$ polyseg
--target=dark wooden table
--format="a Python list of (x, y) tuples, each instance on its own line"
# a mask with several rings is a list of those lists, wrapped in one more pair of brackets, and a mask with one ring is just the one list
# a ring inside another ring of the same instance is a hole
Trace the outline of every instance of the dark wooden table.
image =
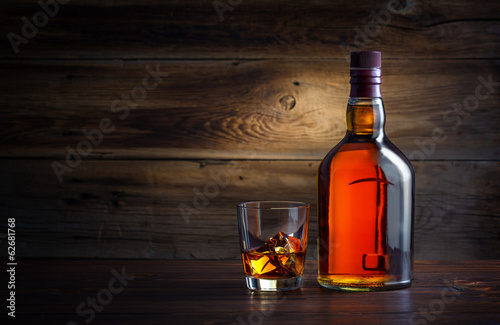
[[(411, 288), (386, 292), (361, 293), (330, 291), (321, 287), (316, 282), (316, 261), (308, 261), (302, 289), (281, 293), (262, 293), (248, 291), (245, 286), (241, 263), (236, 261), (87, 260), (20, 261), (16, 269), (16, 319), (7, 319), (16, 324), (182, 324), (458, 324), (500, 324), (500, 261), (417, 261), (415, 268), (415, 281)], [(2, 318), (6, 316), (5, 307)]]

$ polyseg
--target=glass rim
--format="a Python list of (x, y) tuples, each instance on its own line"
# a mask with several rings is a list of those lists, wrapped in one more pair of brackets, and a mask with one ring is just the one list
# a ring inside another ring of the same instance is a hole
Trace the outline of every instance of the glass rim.
[[(250, 201), (237, 204), (237, 208), (252, 209), (258, 210), (285, 209), (306, 208), (310, 208), (310, 204), (306, 202), (300, 201), (268, 200), (270, 201)], [(267, 206), (263, 207), (259, 206), (246, 206), (249, 204), (257, 204), (259, 205), (263, 203), (268, 204), (279, 204), (283, 203), (288, 204), (293, 204), (293, 206), (282, 207), (276, 206)]]

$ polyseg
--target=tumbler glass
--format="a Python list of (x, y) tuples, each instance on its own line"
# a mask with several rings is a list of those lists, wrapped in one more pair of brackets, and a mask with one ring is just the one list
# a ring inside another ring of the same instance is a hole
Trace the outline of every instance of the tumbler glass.
[(309, 212), (310, 205), (302, 202), (280, 201), (257, 201), (238, 204), (238, 220), (241, 252), (247, 287), (251, 290), (270, 291), (293, 290), (299, 288), (302, 282), (302, 277), (306, 255)]

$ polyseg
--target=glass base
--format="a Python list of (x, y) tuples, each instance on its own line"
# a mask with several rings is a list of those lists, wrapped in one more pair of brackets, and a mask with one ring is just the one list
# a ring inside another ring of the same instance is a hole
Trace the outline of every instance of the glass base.
[(265, 279), (257, 278), (250, 276), (246, 276), (246, 281), (248, 289), (252, 290), (263, 291), (279, 291), (294, 290), (300, 288), (302, 281), (302, 277), (298, 277), (275, 279)]
[(355, 280), (351, 279), (351, 281), (339, 281), (340, 279), (334, 279), (323, 277), (318, 277), (318, 281), (320, 285), (329, 289), (348, 291), (384, 291), (400, 289), (410, 287), (413, 280), (395, 281), (384, 281), (381, 279), (374, 279), (374, 277), (360, 278)]

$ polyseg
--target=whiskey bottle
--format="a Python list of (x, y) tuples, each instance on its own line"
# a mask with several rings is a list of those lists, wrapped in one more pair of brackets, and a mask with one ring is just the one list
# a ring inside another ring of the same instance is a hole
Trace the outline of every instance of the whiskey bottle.
[(414, 199), (414, 171), (408, 159), (389, 140), (384, 133), (385, 113), (380, 89), (381, 81), (381, 53), (376, 51), (351, 52), (351, 89), (346, 112), (347, 131), (345, 136), (326, 156), (320, 164), (317, 180), (318, 210), (318, 281), (322, 286), (333, 289), (359, 291), (373, 291), (397, 289), (410, 286), (413, 279), (413, 231)]

